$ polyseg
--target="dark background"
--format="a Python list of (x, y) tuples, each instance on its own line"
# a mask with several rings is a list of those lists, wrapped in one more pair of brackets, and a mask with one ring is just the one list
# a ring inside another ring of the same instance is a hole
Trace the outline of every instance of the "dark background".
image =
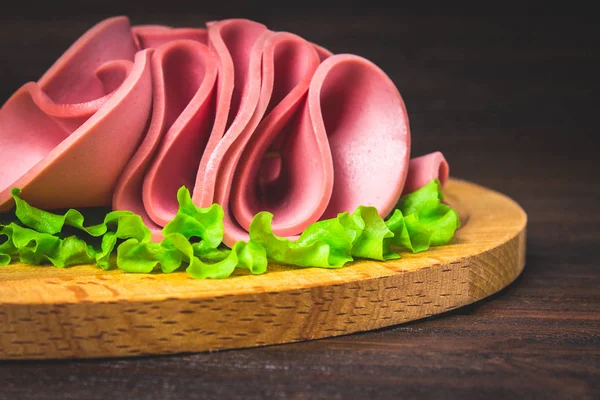
[(594, 14), (562, 2), (559, 9), (523, 2), (516, 7), (505, 3), (489, 10), (454, 3), (381, 5), (376, 2), (283, 2), (271, 5), (252, 2), (132, 2), (108, 0), (86, 5), (78, 1), (52, 2), (34, 6), (24, 1), (0, 14), (0, 102), (5, 101), (24, 82), (37, 79), (84, 30), (111, 15), (129, 15), (133, 24), (161, 23), (177, 26), (197, 26), (214, 19), (243, 16), (264, 23), (273, 30), (294, 32), (337, 53), (355, 53), (370, 59), (388, 73), (398, 87), (408, 107), (415, 156), (440, 149), (449, 161), (452, 175), (484, 185), (516, 199), (529, 215), (527, 267), (514, 284), (488, 299), (445, 315), (373, 332), (296, 344), (209, 354), (114, 360), (0, 363), (0, 398), (104, 399), (109, 398), (325, 398), (540, 398), (591, 399), (600, 397), (600, 279), (598, 263), (600, 189), (598, 175), (598, 53), (597, 24)]

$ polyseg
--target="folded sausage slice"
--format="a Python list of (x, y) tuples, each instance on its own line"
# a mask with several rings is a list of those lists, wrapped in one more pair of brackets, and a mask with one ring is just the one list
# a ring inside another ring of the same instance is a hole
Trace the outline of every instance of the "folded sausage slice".
[(192, 40), (207, 45), (208, 43), (208, 34), (205, 28), (174, 28), (162, 25), (138, 25), (133, 27), (132, 28), (132, 33), (136, 44), (139, 50), (153, 48), (157, 48), (164, 44), (178, 40)]
[(124, 169), (115, 189), (113, 199), (113, 208), (129, 210), (138, 213), (153, 232), (156, 239), (160, 239), (160, 230), (177, 211), (177, 202), (172, 198), (182, 184), (192, 188), (197, 169), (213, 125), (213, 121), (217, 67), (216, 59), (209, 51), (208, 47), (197, 41), (186, 40), (166, 41), (155, 50), (152, 59), (152, 72), (153, 88), (152, 99), (153, 109), (146, 135), (128, 164)]
[(411, 139), (408, 119), (405, 105), (394, 83), (381, 69), (371, 62), (359, 56), (347, 54), (339, 54), (326, 59), (316, 72), (311, 83), (308, 101), (313, 113), (316, 128), (325, 132), (329, 140), (334, 167), (334, 185), (331, 199), (322, 218), (332, 218), (342, 211), (353, 211), (360, 205), (376, 207), (381, 216), (386, 216), (394, 207), (401, 193), (407, 174)]
[[(218, 182), (213, 199), (199, 198), (197, 203), (204, 206), (215, 201), (225, 208), (225, 244), (230, 245), (248, 238), (247, 230), (252, 218), (257, 212), (266, 210), (274, 213), (273, 228), (274, 234), (295, 238), (310, 224), (320, 219), (335, 217), (339, 212), (353, 210), (359, 205), (373, 205), (385, 216), (392, 210), (400, 195), (407, 175), (410, 143), (410, 134), (405, 106), (394, 84), (378, 67), (361, 57), (350, 55), (334, 55), (319, 64), (319, 55), (311, 45), (299, 38), (274, 34), (266, 40), (263, 50), (261, 88), (258, 104), (248, 125), (235, 140), (219, 142), (228, 156), (215, 175)], [(279, 148), (277, 162), (265, 156), (275, 143)], [(277, 51), (281, 52), (276, 64), (274, 60)], [(249, 99), (254, 93), (248, 92)]]
[(412, 158), (409, 163), (407, 179), (403, 189), (403, 195), (410, 193), (422, 187), (435, 178), (439, 179), (442, 187), (445, 185), (449, 175), (449, 166), (445, 158), (441, 152), (434, 152), (418, 157)]
[(248, 229), (255, 214), (263, 210), (273, 212), (273, 233), (294, 239), (312, 223), (364, 205), (376, 207), (383, 218), (391, 212), (401, 194), (415, 190), (437, 176), (445, 184), (449, 167), (441, 152), (410, 159), (411, 134), (405, 105), (394, 83), (379, 67), (362, 57), (349, 54), (335, 54), (292, 33), (270, 31), (265, 25), (242, 18), (208, 22), (206, 28), (176, 28), (160, 25), (130, 26), (127, 17), (116, 17), (101, 22), (84, 34), (38, 81), (24, 84), (0, 110), (0, 211), (11, 207), (10, 188), (21, 187), (25, 199), (37, 206), (47, 208), (109, 205), (139, 213), (153, 232), (153, 240), (161, 240), (161, 228), (173, 218), (178, 208), (176, 193), (183, 184), (191, 190), (194, 203), (203, 208), (218, 202), (224, 209), (224, 243), (231, 247), (237, 240), (248, 240)]
[[(231, 206), (225, 214), (226, 233), (223, 241), (228, 244), (248, 237), (247, 230), (254, 214), (265, 209), (275, 214), (274, 233), (285, 236), (296, 235), (322, 215), (330, 199), (333, 185), (333, 166), (326, 136), (321, 132), (316, 132), (310, 124), (306, 98), (311, 79), (320, 63), (319, 55), (315, 47), (296, 35), (280, 32), (272, 35), (265, 43), (262, 56), (262, 86), (258, 106), (255, 112), (252, 128), (243, 145), (237, 149), (238, 161), (229, 171), (229, 177), (220, 181), (228, 183), (221, 186), (217, 202)], [(281, 153), (278, 166), (270, 159), (273, 168), (279, 168), (276, 181), (262, 186), (257, 178), (259, 170), (265, 171), (263, 162), (267, 153), (275, 146), (280, 146)]]
[(0, 109), (0, 157), (2, 164), (0, 171), (0, 211), (6, 211), (12, 206), (11, 187), (22, 188), (22, 196), (33, 205), (47, 209), (69, 207), (110, 206), (114, 187), (124, 167), (137, 148), (140, 140), (145, 133), (145, 126), (150, 112), (152, 87), (149, 61), (153, 50), (137, 52), (127, 18), (111, 18), (93, 27), (67, 50), (37, 83), (31, 82), (20, 88)]

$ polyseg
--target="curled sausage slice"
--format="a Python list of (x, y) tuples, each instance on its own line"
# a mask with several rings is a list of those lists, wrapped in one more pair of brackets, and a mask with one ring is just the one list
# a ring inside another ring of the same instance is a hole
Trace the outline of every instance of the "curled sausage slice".
[(151, 50), (137, 52), (127, 18), (114, 18), (103, 21), (87, 32), (65, 52), (37, 83), (31, 82), (22, 86), (0, 109), (0, 158), (2, 165), (0, 172), (0, 212), (12, 208), (11, 187), (22, 188), (21, 196), (36, 206), (46, 208), (105, 206), (110, 205), (113, 191), (124, 167), (136, 150), (145, 132), (145, 126), (151, 109), (152, 87), (150, 69)]
[(25, 83), (0, 110), (0, 211), (11, 207), (10, 188), (21, 187), (23, 197), (35, 206), (48, 208), (110, 205), (140, 214), (157, 240), (161, 240), (161, 228), (177, 213), (177, 191), (183, 184), (190, 189), (194, 203), (202, 208), (218, 202), (224, 209), (224, 243), (230, 247), (238, 240), (248, 240), (248, 229), (255, 214), (263, 210), (273, 212), (273, 233), (294, 239), (311, 223), (363, 205), (376, 207), (382, 218), (390, 213), (401, 194), (415, 190), (437, 176), (444, 185), (448, 175), (448, 164), (440, 152), (410, 159), (411, 134), (405, 104), (394, 83), (378, 66), (357, 55), (333, 53), (292, 33), (271, 31), (264, 24), (244, 19), (229, 19), (207, 23), (207, 28), (175, 28), (159, 25), (130, 26), (128, 18), (116, 17), (98, 23), (71, 46), (38, 82)]

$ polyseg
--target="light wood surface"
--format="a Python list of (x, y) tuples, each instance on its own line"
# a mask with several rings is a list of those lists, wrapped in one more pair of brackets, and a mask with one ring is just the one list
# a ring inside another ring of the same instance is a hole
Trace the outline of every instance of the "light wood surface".
[(87, 358), (192, 352), (257, 346), (321, 338), (375, 329), (423, 318), (457, 308), (484, 298), (507, 286), (519, 275), (525, 264), (525, 233), (527, 218), (520, 206), (504, 195), (464, 181), (451, 179), (445, 189), (446, 200), (459, 211), (463, 225), (450, 243), (419, 254), (402, 253), (402, 259), (384, 262), (358, 261), (338, 270), (311, 268), (295, 269), (274, 265), (263, 275), (237, 274), (226, 280), (193, 280), (184, 272), (169, 274), (127, 274), (117, 270), (105, 272), (94, 266), (79, 266), (64, 269), (16, 264), (0, 267), (0, 359)]

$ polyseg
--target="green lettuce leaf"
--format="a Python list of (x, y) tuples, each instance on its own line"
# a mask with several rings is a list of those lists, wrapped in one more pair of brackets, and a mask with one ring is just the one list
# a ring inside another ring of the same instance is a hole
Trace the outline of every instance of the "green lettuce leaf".
[(0, 231), (7, 239), (0, 247), (0, 265), (7, 265), (11, 260), (13, 254), (17, 254), (20, 262), (28, 264), (45, 264), (49, 262), (58, 267), (63, 267), (72, 265), (83, 264), (94, 262), (96, 251), (83, 240), (75, 236), (70, 236), (64, 239), (52, 235), (47, 233), (41, 233), (14, 223), (1, 227)]
[(160, 244), (151, 242), (139, 243), (134, 239), (130, 239), (122, 243), (117, 249), (117, 267), (127, 272), (151, 273), (159, 264), (163, 273), (169, 273), (179, 269), (182, 265), (187, 265), (186, 272), (194, 278), (201, 279), (207, 278), (220, 279), (229, 277), (236, 268), (244, 268), (255, 274), (265, 273), (268, 262), (264, 248), (252, 242), (239, 241), (230, 249), (223, 251), (202, 254), (202, 259), (194, 254), (194, 247), (184, 235), (175, 232), (168, 235)]
[[(11, 191), (15, 202), (15, 215), (24, 226), (30, 228), (26, 231), (18, 231), (18, 236), (13, 236), (12, 241), (18, 252), (21, 262), (29, 264), (42, 264), (46, 261), (50, 261), (54, 266), (67, 266), (94, 262), (103, 269), (110, 269), (109, 259), (119, 239), (134, 239), (140, 242), (150, 241), (151, 233), (139, 215), (129, 211), (112, 211), (107, 214), (102, 223), (84, 227), (84, 216), (78, 211), (74, 209), (69, 209), (62, 215), (49, 212), (32, 206), (19, 197), (20, 190), (15, 188)], [(101, 243), (100, 248), (95, 248), (80, 238), (73, 235), (61, 240), (58, 236), (67, 225), (92, 237), (101, 237)], [(50, 248), (55, 249), (50, 254)]]
[[(302, 267), (340, 268), (357, 258), (383, 261), (400, 257), (397, 251), (403, 249), (417, 253), (449, 242), (460, 225), (457, 211), (444, 204), (440, 181), (432, 180), (429, 184), (401, 198), (392, 214), (385, 221), (374, 207), (360, 206), (352, 213), (344, 212), (331, 219), (318, 221), (308, 226), (296, 241), (276, 236), (271, 227), (273, 216), (270, 212), (259, 212), (250, 224), (249, 242), (239, 241), (230, 249), (222, 244), (224, 230), (222, 209), (217, 203), (207, 208), (200, 208), (194, 205), (188, 189), (182, 186), (177, 193), (179, 208), (176, 215), (162, 230), (164, 238), (161, 243), (151, 242), (151, 233), (140, 216), (128, 211), (111, 211), (100, 224), (85, 226), (85, 217), (78, 210), (70, 209), (63, 214), (56, 214), (35, 208), (19, 197), (20, 189), (13, 189), (12, 194), (15, 201), (15, 215), (18, 221), (0, 225), (0, 266), (9, 264), (15, 258), (26, 264), (51, 264), (58, 267), (94, 263), (104, 269), (109, 269), (116, 248), (116, 268), (133, 273), (150, 273), (159, 268), (164, 273), (171, 273), (183, 267), (192, 278), (203, 279), (207, 278), (220, 279), (230, 277), (236, 268), (246, 269), (255, 274), (265, 273), (269, 260), (284, 264)], [(74, 229), (81, 234), (65, 236)], [(90, 244), (99, 240), (100, 244)]]
[(325, 268), (339, 268), (352, 259), (349, 254), (351, 249), (351, 239), (338, 220), (320, 221), (309, 226), (296, 242), (274, 235), (271, 226), (273, 215), (267, 212), (260, 212), (252, 220), (249, 231), (251, 241), (260, 245), (265, 249), (269, 259), (280, 263), (305, 267), (312, 266), (321, 266)]
[(415, 253), (428, 250), (432, 246), (437, 246), (447, 244), (460, 226), (460, 220), (457, 211), (442, 202), (444, 200), (440, 181), (434, 178), (431, 182), (419, 189), (400, 198), (392, 216), (386, 222), (388, 227), (395, 235), (387, 242)]
[(163, 234), (167, 236), (172, 233), (178, 233), (182, 235), (187, 239), (194, 238), (201, 238), (209, 248), (217, 248), (222, 242), (224, 231), (224, 226), (223, 222), (224, 212), (220, 205), (214, 204), (207, 208), (199, 208), (192, 201), (189, 190), (182, 186), (178, 191), (177, 196), (179, 207), (176, 215), (162, 230)]
[[(210, 278), (220, 279), (229, 277), (237, 267), (246, 269), (255, 274), (265, 273), (268, 263), (265, 251), (263, 247), (251, 241), (247, 242), (240, 241), (235, 244), (232, 249), (219, 247), (222, 241), (224, 230), (223, 220), (224, 212), (220, 206), (215, 204), (207, 208), (199, 208), (193, 204), (188, 188), (182, 187), (178, 192), (177, 196), (179, 207), (177, 214), (162, 230), (164, 238), (160, 244), (134, 238), (128, 239), (117, 248), (117, 267), (127, 272), (137, 272), (150, 273), (159, 265), (163, 273), (170, 273), (186, 265), (186, 272), (191, 276), (198, 279)], [(199, 238), (200, 242), (190, 243), (192, 239)]]
[[(110, 268), (110, 257), (113, 252), (118, 240), (132, 240), (138, 243), (150, 242), (151, 238), (151, 233), (149, 229), (144, 223), (140, 216), (128, 211), (113, 211), (106, 215), (103, 223), (107, 226), (107, 231), (102, 237), (101, 248), (96, 257), (96, 264), (106, 270)], [(114, 231), (108, 230), (110, 228), (114, 228)]]
[[(7, 225), (0, 225), (0, 265), (7, 265), (16, 255), (22, 263), (38, 265), (49, 263), (59, 267), (94, 263), (104, 269), (111, 268), (110, 259), (116, 247), (116, 267), (124, 271), (134, 273), (150, 273), (158, 267), (164, 273), (170, 273), (182, 267), (194, 278), (225, 278), (230, 276), (236, 268), (248, 269), (253, 274), (265, 273), (268, 262), (264, 248), (253, 242), (237, 242), (232, 249), (221, 246), (224, 231), (223, 222), (224, 211), (216, 204), (204, 209), (196, 207), (193, 203), (188, 189), (183, 187), (178, 190), (177, 196), (179, 207), (177, 214), (163, 229), (164, 240), (160, 243), (151, 242), (151, 233), (139, 215), (126, 211), (114, 211), (107, 214), (101, 224), (84, 226), (85, 219), (79, 211), (70, 209), (61, 215), (48, 212), (32, 206), (19, 197), (20, 190), (14, 189), (12, 193), (15, 200), (15, 214), (22, 226), (14, 222)], [(63, 238), (59, 237), (67, 226), (74, 228), (84, 235), (101, 238), (101, 244), (97, 247), (87, 244), (84, 239), (73, 235)], [(191, 244), (190, 239), (200, 240)]]
[(53, 235), (61, 232), (65, 226), (70, 226), (78, 229), (92, 236), (97, 237), (103, 235), (106, 231), (106, 224), (100, 224), (87, 227), (83, 227), (84, 221), (84, 217), (80, 212), (74, 209), (67, 210), (65, 214), (61, 215), (42, 210), (32, 206), (18, 196), (22, 190), (15, 188), (10, 191), (15, 202), (15, 212), (16, 216), (23, 225), (41, 233), (45, 233)]
[(456, 211), (441, 202), (443, 198), (440, 182), (435, 178), (425, 186), (416, 191), (402, 197), (392, 215), (385, 222), (374, 207), (359, 206), (354, 213), (341, 213), (335, 218), (318, 221), (308, 226), (298, 239), (294, 241), (274, 235), (271, 226), (273, 215), (267, 212), (257, 213), (250, 226), (249, 232), (251, 240), (265, 247), (269, 259), (279, 263), (307, 267), (339, 268), (357, 258), (381, 260), (400, 258), (399, 254), (392, 250), (393, 245), (416, 253), (449, 242), (460, 225), (460, 220)]
[(12, 239), (13, 233), (13, 229), (11, 225), (4, 225), (0, 224), (0, 266), (2, 266), (10, 264), (14, 255), (17, 253), (17, 249), (14, 245)]

